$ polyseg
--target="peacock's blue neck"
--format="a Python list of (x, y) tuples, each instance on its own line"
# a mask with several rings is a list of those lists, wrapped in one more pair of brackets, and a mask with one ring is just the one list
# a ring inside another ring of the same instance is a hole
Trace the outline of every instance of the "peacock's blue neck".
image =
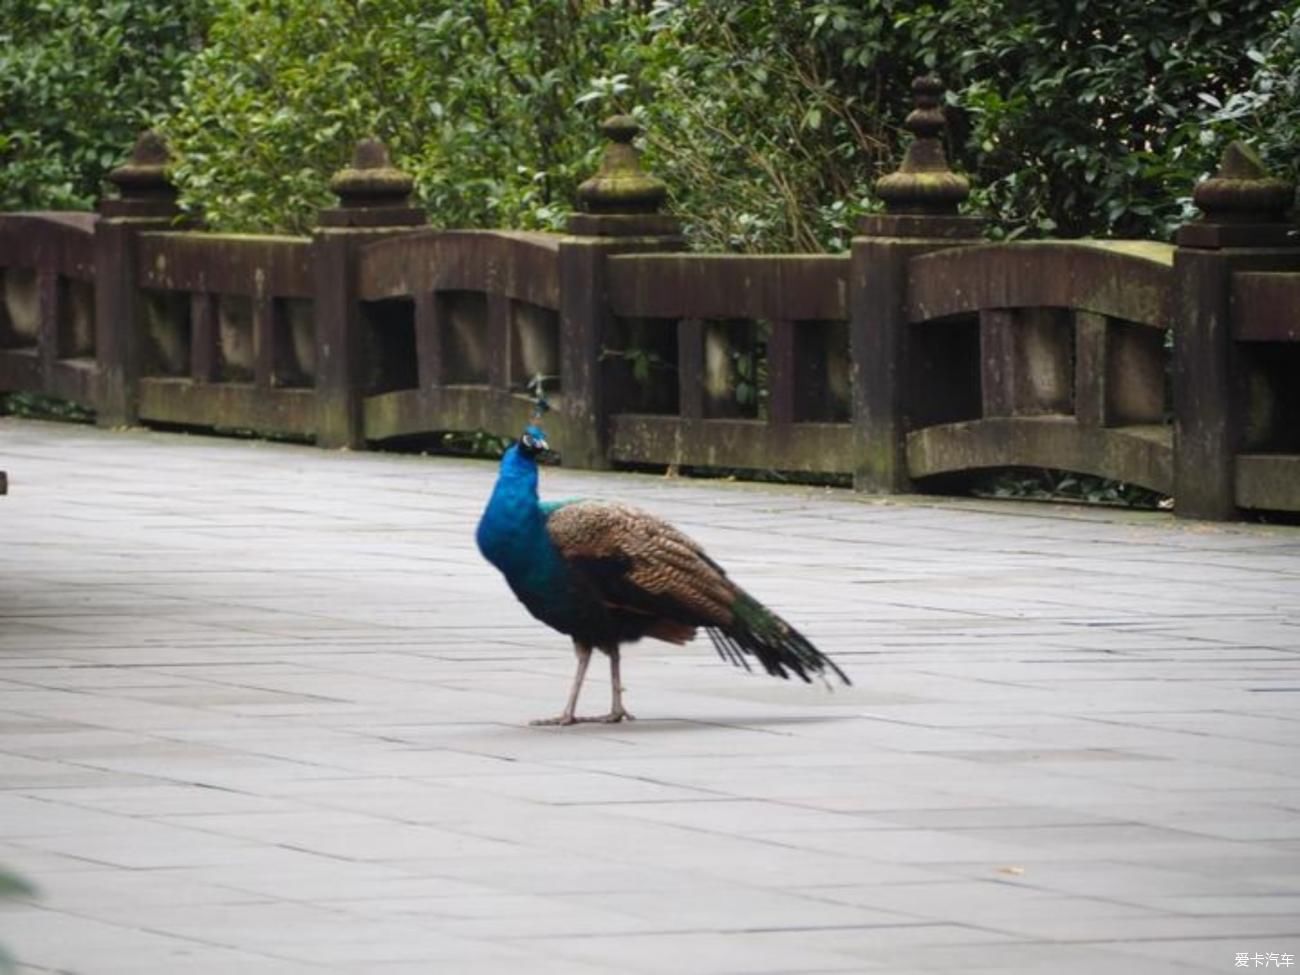
[(515, 445), (505, 452), (495, 486), (478, 526), (476, 540), (484, 557), (501, 571), (513, 592), (533, 615), (554, 628), (570, 635), (587, 634), (603, 620), (606, 610), (581, 584), (551, 539), (546, 526), (549, 513), (567, 502), (540, 504), (538, 496), (538, 469), (534, 459)]
[(534, 459), (525, 455), (516, 444), (507, 450), (501, 463), (498, 479), (477, 529), (476, 537), (480, 550), (487, 559), (505, 574), (512, 584), (522, 584), (541, 570), (558, 562), (558, 557), (545, 530), (545, 517), (538, 503), (538, 469)]

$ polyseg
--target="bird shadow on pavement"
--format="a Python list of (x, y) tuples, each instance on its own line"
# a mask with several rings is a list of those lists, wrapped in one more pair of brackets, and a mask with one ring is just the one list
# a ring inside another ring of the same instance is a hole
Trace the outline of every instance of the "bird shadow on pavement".
[(637, 719), (613, 724), (597, 722), (584, 722), (566, 727), (546, 726), (539, 727), (525, 726), (527, 730), (557, 733), (609, 733), (645, 735), (649, 734), (721, 729), (762, 733), (784, 734), (781, 728), (851, 720), (858, 716), (854, 714), (810, 714), (804, 715), (714, 716), (682, 716), (668, 715)]

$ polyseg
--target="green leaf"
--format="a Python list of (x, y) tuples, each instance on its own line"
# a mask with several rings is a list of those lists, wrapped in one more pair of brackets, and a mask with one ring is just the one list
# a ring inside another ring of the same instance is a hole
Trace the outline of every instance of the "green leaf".
[(33, 897), (37, 895), (37, 890), (32, 884), (20, 876), (8, 870), (0, 868), (0, 898)]

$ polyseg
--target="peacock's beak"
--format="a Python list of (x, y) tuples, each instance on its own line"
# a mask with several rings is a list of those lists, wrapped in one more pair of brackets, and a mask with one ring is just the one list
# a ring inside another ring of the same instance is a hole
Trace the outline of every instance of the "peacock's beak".
[(536, 446), (536, 460), (540, 463), (548, 465), (558, 465), (560, 462), (560, 455), (558, 451), (552, 449), (546, 439), (541, 439)]

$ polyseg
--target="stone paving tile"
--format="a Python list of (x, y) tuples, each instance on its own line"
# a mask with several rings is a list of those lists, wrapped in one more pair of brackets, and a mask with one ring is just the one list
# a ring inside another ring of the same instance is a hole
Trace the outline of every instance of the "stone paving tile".
[[(570, 647), (525, 614), (473, 548), (472, 530), (495, 475), (494, 465), (0, 420), (0, 453), (12, 490), (0, 503), (0, 862), (38, 883), (40, 897), (0, 908), (0, 939), (19, 955), (21, 975), (358, 972), (403, 975), (433, 971), (757, 975), (869, 972), (1150, 973), (1230, 970), (1237, 951), (1300, 953), (1300, 529), (1178, 523), (1160, 515), (921, 498), (869, 500), (834, 492), (548, 469), (543, 492), (628, 499), (677, 522), (852, 672), (856, 685), (832, 693), (733, 672), (704, 647), (635, 646), (623, 674), (639, 721), (619, 727), (530, 729), (525, 722), (559, 707), (573, 667)], [(583, 704), (601, 708), (609, 691), (598, 666)]]

